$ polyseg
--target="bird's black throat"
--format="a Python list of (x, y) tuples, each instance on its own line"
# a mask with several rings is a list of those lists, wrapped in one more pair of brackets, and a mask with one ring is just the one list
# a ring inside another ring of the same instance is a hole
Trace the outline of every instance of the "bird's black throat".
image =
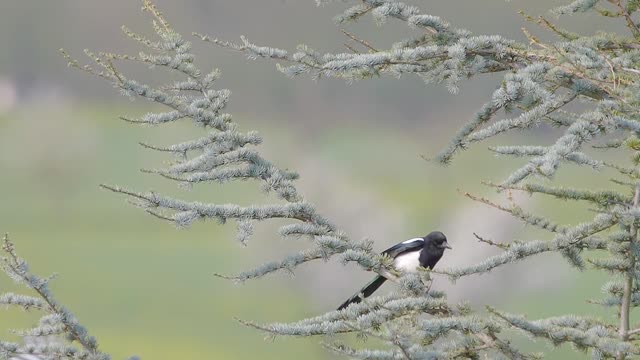
[(432, 269), (440, 259), (443, 255), (445, 249), (436, 245), (429, 241), (425, 241), (424, 246), (420, 254), (419, 259), (420, 266), (430, 269)]

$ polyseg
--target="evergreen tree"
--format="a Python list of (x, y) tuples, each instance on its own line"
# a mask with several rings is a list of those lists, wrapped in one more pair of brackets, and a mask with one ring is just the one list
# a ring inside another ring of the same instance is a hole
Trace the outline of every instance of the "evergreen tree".
[[(640, 357), (640, 329), (631, 325), (630, 312), (640, 304), (639, 238), (640, 156), (639, 88), (640, 32), (636, 19), (640, 2), (632, 0), (579, 0), (553, 10), (558, 16), (592, 11), (626, 25), (628, 34), (603, 33), (587, 36), (563, 30), (545, 17), (524, 17), (558, 36), (555, 42), (545, 43), (525, 30), (530, 43), (524, 44), (498, 36), (477, 35), (452, 26), (436, 16), (424, 14), (416, 7), (392, 0), (360, 0), (335, 19), (340, 23), (357, 20), (370, 13), (380, 25), (389, 20), (403, 21), (416, 31), (416, 36), (396, 42), (390, 49), (379, 49), (349, 33), (357, 45), (348, 53), (322, 54), (302, 44), (295, 52), (253, 44), (244, 37), (239, 45), (196, 34), (202, 40), (246, 53), (251, 58), (267, 58), (286, 63), (277, 68), (289, 76), (336, 77), (353, 81), (383, 75), (416, 74), (429, 83), (443, 83), (455, 94), (462, 79), (488, 73), (502, 73), (502, 81), (487, 101), (434, 160), (448, 165), (457, 153), (476, 143), (513, 131), (526, 131), (545, 123), (560, 129), (560, 135), (548, 145), (528, 144), (490, 147), (496, 154), (527, 159), (507, 177), (487, 185), (500, 191), (519, 191), (590, 204), (593, 216), (576, 225), (561, 225), (544, 216), (532, 214), (515, 204), (502, 205), (472, 194), (467, 197), (510, 214), (526, 224), (549, 231), (549, 238), (530, 241), (495, 242), (478, 236), (479, 240), (499, 249), (500, 254), (464, 268), (424, 271), (417, 275), (396, 273), (389, 259), (374, 252), (371, 242), (352, 240), (308, 203), (295, 187), (297, 175), (266, 160), (258, 150), (262, 140), (256, 132), (242, 133), (224, 110), (231, 93), (213, 88), (219, 71), (203, 73), (195, 64), (190, 42), (177, 33), (149, 0), (144, 0), (144, 8), (152, 17), (157, 39), (149, 39), (123, 27), (124, 33), (147, 49), (136, 56), (85, 51), (95, 64), (83, 66), (65, 53), (70, 65), (106, 80), (128, 96), (144, 98), (164, 106), (166, 111), (123, 120), (136, 124), (159, 125), (189, 119), (204, 129), (202, 138), (167, 146), (142, 144), (143, 148), (175, 155), (175, 161), (167, 167), (144, 170), (188, 186), (206, 182), (225, 183), (254, 179), (270, 196), (270, 204), (249, 206), (195, 202), (103, 184), (104, 188), (124, 195), (150, 214), (183, 228), (198, 220), (235, 221), (239, 241), (244, 244), (251, 235), (256, 222), (282, 218), (289, 223), (280, 228), (280, 236), (310, 239), (309, 249), (226, 278), (242, 282), (281, 270), (290, 271), (307, 262), (337, 257), (345, 263), (356, 262), (363, 270), (381, 273), (397, 282), (397, 290), (389, 295), (369, 298), (359, 304), (293, 323), (263, 325), (242, 321), (273, 336), (326, 336), (326, 347), (338, 353), (360, 359), (539, 358), (542, 354), (528, 354), (512, 346), (510, 329), (518, 329), (536, 339), (544, 339), (555, 345), (569, 343), (595, 359)], [(537, 255), (560, 253), (573, 267), (600, 269), (611, 276), (603, 287), (606, 297), (589, 300), (618, 314), (616, 323), (586, 316), (559, 315), (535, 321), (490, 307), (486, 313), (477, 313), (465, 305), (450, 305), (444, 294), (430, 289), (430, 279), (436, 271), (454, 279), (481, 273)], [(4, 271), (38, 293), (38, 299), (11, 294), (0, 296), (0, 303), (44, 310), (53, 321), (26, 332), (30, 335), (66, 334), (78, 347), (28, 349), (0, 341), (0, 358), (28, 352), (63, 358), (104, 359), (95, 342), (68, 312), (52, 300), (46, 288), (46, 280), (32, 277), (7, 241)], [(608, 168), (619, 174), (601, 189), (578, 189), (557, 184), (554, 175), (565, 162), (596, 170)], [(120, 69), (119, 63), (133, 61), (176, 73), (182, 78), (157, 87), (128, 78)], [(348, 333), (377, 339), (384, 347), (346, 345), (338, 335)], [(607, 162), (588, 147), (615, 152)]]

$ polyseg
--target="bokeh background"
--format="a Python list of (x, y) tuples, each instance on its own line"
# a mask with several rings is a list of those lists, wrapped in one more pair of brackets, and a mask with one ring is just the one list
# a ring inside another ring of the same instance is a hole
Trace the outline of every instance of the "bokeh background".
[[(39, 274), (59, 274), (52, 287), (58, 296), (100, 340), (102, 348), (119, 359), (136, 354), (145, 359), (242, 359), (335, 358), (312, 339), (279, 339), (265, 342), (261, 333), (236, 323), (234, 317), (262, 322), (291, 321), (331, 310), (372, 275), (334, 261), (302, 267), (295, 277), (279, 274), (238, 286), (214, 277), (214, 273), (235, 273), (302, 248), (306, 245), (277, 238), (272, 225), (261, 226), (246, 248), (234, 241), (233, 227), (203, 222), (180, 231), (141, 212), (118, 196), (98, 189), (100, 183), (119, 184), (142, 190), (153, 189), (219, 203), (266, 201), (254, 185), (203, 185), (187, 193), (167, 181), (139, 173), (138, 168), (158, 166), (168, 159), (138, 147), (139, 140), (164, 145), (198, 136), (200, 131), (185, 123), (167, 128), (136, 128), (117, 119), (121, 115), (137, 116), (153, 109), (144, 101), (129, 101), (104, 82), (68, 68), (58, 52), (61, 47), (81, 58), (83, 48), (136, 53), (138, 45), (121, 35), (120, 25), (149, 34), (149, 19), (141, 12), (138, 0), (72, 0), (38, 1), (0, 0), (0, 231), (10, 233), (20, 252)], [(201, 68), (219, 67), (224, 72), (218, 86), (233, 90), (229, 111), (244, 129), (256, 129), (265, 137), (264, 152), (279, 165), (301, 173), (299, 185), (306, 197), (356, 239), (370, 238), (381, 251), (393, 243), (439, 229), (447, 234), (454, 248), (440, 263), (453, 266), (481, 260), (494, 252), (474, 239), (472, 231), (500, 241), (547, 236), (460, 196), (459, 189), (501, 199), (480, 184), (481, 180), (501, 179), (520, 162), (492, 157), (482, 143), (463, 154), (446, 169), (421, 159), (435, 154), (498, 86), (500, 78), (489, 76), (464, 83), (460, 93), (452, 96), (444, 88), (424, 85), (417, 77), (385, 78), (353, 83), (332, 79), (285, 78), (270, 61), (250, 61), (241, 54), (203, 44), (193, 39)], [(233, 41), (244, 35), (254, 42), (290, 49), (303, 42), (322, 51), (345, 51), (346, 38), (331, 18), (345, 8), (341, 2), (318, 9), (312, 0), (160, 0), (156, 2), (177, 30), (188, 36), (193, 30)], [(614, 315), (586, 303), (585, 298), (598, 296), (604, 276), (587, 271), (579, 273), (555, 256), (543, 256), (452, 284), (440, 277), (433, 287), (448, 290), (450, 301), (468, 301), (481, 312), (485, 303), (535, 318), (565, 313), (592, 314), (612, 321)], [(539, 32), (516, 13), (520, 8), (535, 16), (566, 1), (414, 0), (423, 10), (478, 33), (499, 34), (522, 40), (521, 26)], [(411, 33), (405, 24), (393, 22), (378, 27), (368, 18), (345, 28), (381, 48)], [(588, 210), (567, 212), (565, 204), (513, 194), (527, 208), (552, 214), (557, 221), (573, 223), (585, 218)], [(581, 33), (623, 28), (592, 15), (559, 20), (561, 24)], [(13, 338), (6, 329), (28, 327), (36, 316), (4, 309), (0, 314), (0, 338)], [(570, 168), (559, 175), (559, 181), (575, 184), (597, 184), (608, 177)], [(550, 359), (583, 358), (566, 349), (517, 339), (530, 350), (548, 350)], [(554, 130), (544, 128), (502, 139), (507, 143), (537, 143)], [(162, 71), (126, 67), (133, 78), (163, 77)], [(0, 278), (0, 292), (16, 288), (5, 278)]]

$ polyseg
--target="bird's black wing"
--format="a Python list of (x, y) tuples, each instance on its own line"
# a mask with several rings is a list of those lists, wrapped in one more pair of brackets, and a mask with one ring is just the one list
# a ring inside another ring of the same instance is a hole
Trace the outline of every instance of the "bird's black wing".
[(391, 258), (395, 258), (402, 253), (416, 251), (420, 250), (424, 245), (424, 240), (421, 238), (415, 238), (417, 239), (412, 239), (395, 245), (383, 251), (383, 254), (389, 255)]

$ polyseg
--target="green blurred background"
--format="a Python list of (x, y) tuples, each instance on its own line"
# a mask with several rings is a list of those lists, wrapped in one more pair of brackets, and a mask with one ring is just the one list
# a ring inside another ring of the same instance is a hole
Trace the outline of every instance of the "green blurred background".
[[(138, 141), (167, 145), (201, 135), (187, 123), (160, 128), (133, 127), (118, 120), (119, 115), (135, 116), (153, 110), (148, 103), (123, 99), (107, 84), (67, 68), (56, 50), (62, 47), (79, 57), (84, 49), (134, 52), (138, 49), (119, 32), (121, 24), (147, 34), (151, 26), (135, 0), (89, 1), (83, 0), (30, 1), (1, 0), (0, 13), (0, 231), (7, 231), (38, 274), (59, 273), (52, 287), (57, 295), (99, 339), (103, 350), (120, 359), (136, 354), (144, 359), (201, 358), (215, 359), (282, 358), (328, 359), (335, 357), (321, 348), (318, 339), (279, 339), (265, 342), (261, 333), (238, 324), (233, 317), (261, 322), (290, 321), (331, 310), (372, 275), (347, 266), (332, 261), (303, 267), (295, 277), (280, 274), (238, 286), (214, 277), (213, 273), (235, 273), (302, 248), (306, 245), (274, 237), (275, 224), (262, 224), (246, 248), (234, 241), (233, 227), (201, 222), (186, 230), (178, 230), (145, 214), (116, 195), (98, 189), (100, 183), (124, 185), (141, 190), (154, 189), (190, 199), (247, 204), (268, 201), (253, 182), (237, 185), (203, 185), (187, 193), (165, 180), (140, 173), (138, 168), (159, 166), (168, 159), (138, 147)], [(425, 86), (418, 78), (379, 79), (348, 84), (338, 80), (286, 79), (270, 62), (246, 60), (243, 55), (193, 42), (202, 68), (220, 67), (224, 74), (219, 86), (233, 90), (229, 110), (243, 129), (256, 129), (265, 137), (264, 152), (280, 166), (301, 172), (300, 186), (306, 197), (356, 239), (371, 238), (380, 250), (393, 243), (441, 228), (449, 237), (454, 248), (442, 262), (452, 266), (480, 260), (493, 252), (474, 240), (472, 231), (500, 240), (527, 239), (545, 235), (521, 226), (510, 218), (465, 199), (457, 189), (498, 196), (480, 185), (480, 180), (503, 178), (521, 162), (494, 158), (482, 143), (461, 156), (450, 167), (442, 168), (424, 161), (419, 155), (433, 156), (496, 88), (499, 78), (490, 76), (464, 83), (460, 94), (449, 95), (444, 88)], [(323, 51), (344, 51), (345, 37), (330, 19), (345, 7), (340, 3), (318, 9), (313, 0), (196, 0), (156, 1), (177, 30), (186, 35), (196, 31), (235, 41), (242, 33), (255, 43), (290, 48), (304, 42)], [(585, 303), (587, 297), (597, 297), (604, 276), (589, 272), (577, 273), (556, 256), (544, 256), (452, 284), (440, 278), (433, 287), (448, 290), (451, 301), (467, 300), (481, 311), (484, 303), (537, 318), (566, 313), (592, 314), (614, 321), (614, 314)], [(564, 1), (413, 1), (424, 10), (478, 33), (495, 33), (522, 40), (519, 8), (536, 15)], [(403, 24), (376, 26), (368, 19), (346, 28), (381, 48), (412, 32)], [(563, 204), (516, 196), (526, 207), (552, 213), (558, 221), (573, 223), (587, 217), (587, 210), (566, 212)], [(14, 339), (6, 329), (28, 327), (38, 317), (12, 310), (0, 312), (0, 338)], [(561, 172), (559, 181), (575, 184), (602, 184), (610, 174), (571, 169)], [(592, 15), (559, 21), (577, 32), (590, 33), (600, 29), (619, 29)], [(551, 359), (584, 358), (564, 348), (552, 349), (548, 345), (520, 340), (529, 350), (546, 350)], [(539, 129), (518, 137), (503, 138), (504, 142), (537, 143), (554, 130)], [(150, 78), (148, 68), (126, 68), (133, 77)], [(16, 289), (7, 278), (1, 277), (0, 292)]]

